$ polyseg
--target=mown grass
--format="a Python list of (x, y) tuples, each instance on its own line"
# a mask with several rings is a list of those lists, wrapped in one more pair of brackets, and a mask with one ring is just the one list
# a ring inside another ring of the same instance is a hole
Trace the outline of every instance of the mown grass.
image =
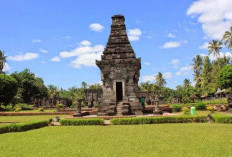
[(61, 118), (62, 117), (66, 117), (70, 115), (34, 115), (32, 116), (0, 116), (0, 123), (11, 122), (25, 122), (39, 120), (48, 120), (49, 118), (53, 118), (57, 117), (57, 116)]
[(226, 124), (191, 123), (189, 124), (166, 124), (118, 126), (70, 126), (50, 127), (18, 133), (8, 133), (0, 135), (0, 156), (8, 157), (21, 156), (39, 156), (54, 157), (52, 156), (64, 157), (68, 156), (95, 157), (124, 157), (131, 156), (135, 157), (140, 156), (152, 157), (157, 156), (165, 157), (169, 156), (178, 157), (184, 157), (202, 156), (213, 157), (211, 156), (219, 157), (232, 156), (232, 133), (231, 135), (232, 125)]

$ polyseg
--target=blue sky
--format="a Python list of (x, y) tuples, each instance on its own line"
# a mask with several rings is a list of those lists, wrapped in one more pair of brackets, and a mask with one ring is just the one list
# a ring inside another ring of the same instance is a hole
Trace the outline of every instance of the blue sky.
[[(152, 81), (157, 73), (161, 72), (165, 75), (168, 87), (173, 88), (182, 83), (185, 78), (192, 80), (193, 77), (191, 67), (193, 57), (198, 54), (204, 55), (208, 54), (206, 43), (213, 39), (219, 39), (232, 23), (232, 0), (226, 0), (149, 0), (145, 1), (137, 0), (103, 0), (99, 1), (91, 0), (87, 1), (71, 0), (22, 0), (18, 1), (12, 0), (0, 0), (1, 11), (0, 18), (0, 49), (4, 51), (9, 58), (4, 70), (10, 73), (28, 68), (38, 76), (43, 78), (46, 84), (53, 84), (66, 89), (73, 86), (80, 86), (82, 81), (92, 84), (100, 82), (100, 71), (95, 65), (95, 59), (99, 59), (103, 49), (106, 44), (110, 32), (111, 16), (118, 14), (124, 14), (128, 34), (137, 57), (141, 57), (142, 63), (140, 82), (149, 80)], [(231, 56), (225, 49), (222, 53)]]

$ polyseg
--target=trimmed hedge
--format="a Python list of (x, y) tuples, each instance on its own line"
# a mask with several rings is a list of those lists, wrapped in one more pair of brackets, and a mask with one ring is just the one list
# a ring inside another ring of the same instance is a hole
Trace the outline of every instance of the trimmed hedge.
[(206, 106), (208, 106), (204, 103), (201, 102), (197, 103), (195, 105), (196, 110), (206, 110)]
[(217, 123), (232, 123), (232, 116), (228, 116), (218, 115), (214, 115), (212, 116), (214, 121)]
[(175, 112), (180, 112), (182, 108), (182, 105), (174, 104), (176, 105), (172, 105), (172, 110)]
[(165, 117), (146, 117), (128, 118), (114, 118), (110, 120), (111, 124), (118, 125), (122, 125), (139, 124), (148, 124), (165, 123), (186, 123), (199, 122), (203, 122), (201, 123), (207, 122), (207, 117), (205, 116), (169, 116)]
[(66, 125), (64, 126), (71, 125), (76, 125), (74, 126), (81, 125), (104, 125), (104, 120), (102, 119), (61, 119), (60, 122), (61, 125)]
[(4, 125), (0, 125), (0, 134), (10, 132), (19, 132), (35, 129), (43, 127), (48, 126), (49, 122), (44, 120), (42, 121), (28, 122), (22, 123), (10, 124)]

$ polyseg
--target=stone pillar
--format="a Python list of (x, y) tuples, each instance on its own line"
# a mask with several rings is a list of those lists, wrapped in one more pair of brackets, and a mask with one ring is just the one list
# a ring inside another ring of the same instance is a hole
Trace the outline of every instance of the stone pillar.
[(76, 117), (79, 116), (77, 117), (81, 116), (81, 104), (83, 101), (83, 99), (78, 99), (76, 109), (76, 114), (75, 112), (74, 117)]

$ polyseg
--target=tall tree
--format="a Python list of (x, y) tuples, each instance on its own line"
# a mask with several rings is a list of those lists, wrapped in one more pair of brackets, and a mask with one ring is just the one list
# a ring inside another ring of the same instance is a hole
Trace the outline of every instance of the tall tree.
[(0, 50), (0, 73), (3, 73), (3, 69), (6, 62), (7, 57), (5, 56), (3, 51)]
[(157, 85), (159, 87), (164, 87), (166, 85), (166, 81), (162, 73), (160, 71), (155, 77), (155, 85)]
[(186, 88), (192, 85), (191, 84), (191, 83), (189, 79), (184, 79), (184, 87)]
[(11, 76), (15, 78), (17, 80), (19, 87), (17, 95), (17, 97), (19, 97), (22, 102), (27, 103), (29, 104), (33, 98), (42, 98), (47, 97), (47, 89), (45, 85), (44, 84), (43, 80), (41, 78), (35, 77), (35, 74), (31, 72), (30, 71), (29, 69), (25, 69), (24, 71), (17, 73), (19, 72), (12, 73)]
[(195, 87), (197, 91), (197, 94), (200, 95), (201, 95), (201, 78), (203, 66), (203, 60), (202, 56), (198, 55), (194, 58), (193, 59), (193, 63), (192, 65), (194, 73), (194, 80), (196, 83), (195, 82)]
[(86, 89), (88, 85), (87, 84), (86, 82), (82, 82), (81, 84), (82, 88)]
[(218, 56), (219, 55), (222, 48), (222, 42), (217, 40), (213, 40), (209, 43), (208, 47), (209, 55), (212, 54), (215, 56)]
[(203, 90), (203, 94), (207, 96), (212, 92), (211, 89), (210, 84), (211, 86), (210, 82), (211, 84), (211, 78), (212, 66), (210, 60), (208, 56), (206, 56), (204, 57), (203, 66), (202, 79), (202, 83), (201, 85)]
[(145, 91), (151, 91), (152, 90), (152, 86), (154, 86), (148, 81), (146, 82), (142, 82), (140, 85), (140, 90), (144, 92)]
[(227, 46), (230, 51), (232, 48), (232, 25), (230, 28), (230, 31), (226, 31), (223, 36), (222, 41), (223, 41), (225, 46)]

